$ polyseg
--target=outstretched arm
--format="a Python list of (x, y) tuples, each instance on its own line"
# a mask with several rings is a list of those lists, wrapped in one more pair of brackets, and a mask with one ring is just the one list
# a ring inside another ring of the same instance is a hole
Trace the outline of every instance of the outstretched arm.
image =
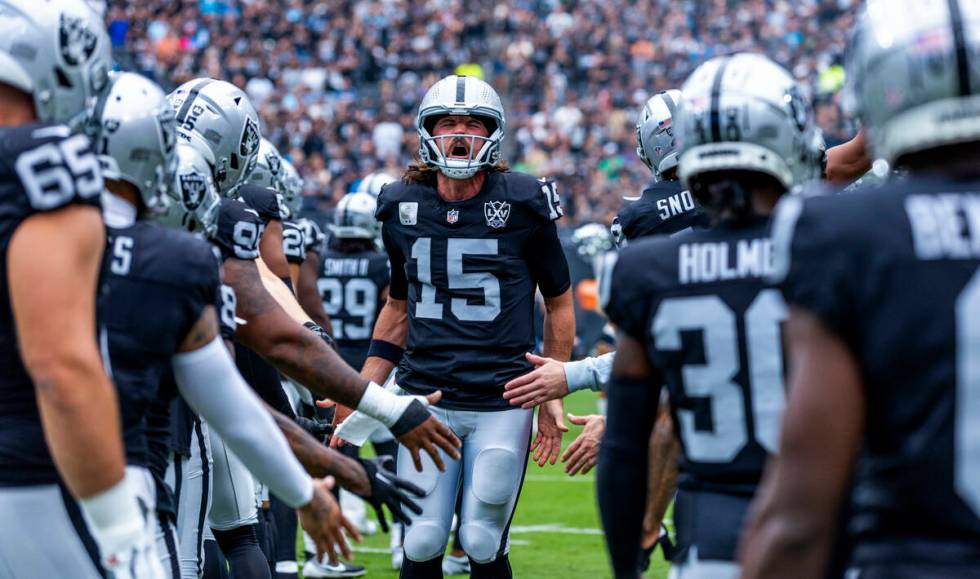
[[(575, 333), (574, 307), (570, 288), (559, 295), (544, 299), (545, 306), (543, 354), (548, 357), (564, 361), (570, 357)], [(534, 461), (541, 467), (548, 462), (555, 464), (560, 453), (563, 434), (568, 430), (564, 423), (564, 410), (561, 398), (542, 403), (538, 411), (538, 433), (531, 446)]]

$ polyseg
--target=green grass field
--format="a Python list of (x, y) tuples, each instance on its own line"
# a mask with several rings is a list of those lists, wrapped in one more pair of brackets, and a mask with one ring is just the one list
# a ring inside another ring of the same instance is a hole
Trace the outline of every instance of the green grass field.
[[(585, 476), (567, 477), (560, 463), (542, 468), (530, 463), (511, 531), (510, 557), (515, 578), (599, 579), (611, 577), (601, 530), (595, 496), (594, 471)], [(380, 533), (365, 538), (357, 548), (356, 562), (367, 567), (369, 577), (396, 578), (398, 573), (391, 569), (388, 536)], [(565, 400), (566, 411), (581, 415), (596, 412), (595, 394), (578, 393)], [(658, 550), (650, 569), (646, 575), (648, 579), (666, 578), (668, 568)], [(573, 441), (581, 428), (570, 425), (570, 431), (564, 438), (565, 447)]]

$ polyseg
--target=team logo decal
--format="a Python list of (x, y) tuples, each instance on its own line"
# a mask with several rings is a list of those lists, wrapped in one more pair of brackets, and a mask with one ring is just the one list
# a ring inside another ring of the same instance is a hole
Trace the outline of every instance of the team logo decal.
[(247, 118), (240, 146), (240, 155), (243, 157), (249, 157), (256, 151), (259, 145), (260, 138), (258, 128), (256, 124), (251, 118)]
[(501, 228), (505, 226), (510, 214), (511, 207), (508, 202), (500, 201), (491, 201), (485, 203), (484, 210), (487, 225), (493, 228)]
[(447, 215), (446, 219), (449, 224), (454, 224), (458, 222), (459, 216), (459, 211), (455, 209), (447, 210)]
[(399, 205), (399, 217), (402, 225), (417, 225), (418, 202), (401, 202)]
[(198, 173), (193, 173), (183, 174), (179, 176), (180, 187), (183, 203), (185, 207), (188, 211), (193, 211), (200, 205), (203, 200), (206, 189), (206, 182), (204, 177)]
[(270, 153), (266, 153), (266, 161), (268, 165), (270, 173), (275, 177), (279, 176), (281, 169), (281, 162), (279, 157)]
[(158, 126), (160, 133), (161, 141), (164, 146), (165, 154), (169, 155), (174, 149), (176, 142), (176, 119), (173, 111), (169, 109), (165, 109), (158, 117)]
[(61, 55), (66, 64), (73, 66), (77, 66), (91, 58), (95, 51), (98, 37), (92, 32), (82, 18), (75, 18), (62, 14), (60, 19), (59, 42)]

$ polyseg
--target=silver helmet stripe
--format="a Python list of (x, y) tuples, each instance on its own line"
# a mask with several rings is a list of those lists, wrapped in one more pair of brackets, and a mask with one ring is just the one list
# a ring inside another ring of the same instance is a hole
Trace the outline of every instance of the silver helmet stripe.
[(465, 103), (465, 92), (466, 76), (457, 76), (456, 93), (455, 98), (457, 103)]
[(722, 142), (720, 115), (720, 105), (721, 93), (724, 75), (731, 58), (729, 57), (724, 59), (720, 62), (714, 78), (710, 94), (710, 110), (709, 114), (710, 122), (711, 138), (712, 142)]
[(667, 91), (662, 91), (660, 94), (667, 108), (672, 120), (675, 116), (676, 112), (676, 104), (673, 99)]
[(178, 113), (176, 118), (178, 125), (182, 125), (188, 114), (194, 101), (197, 99), (199, 93), (204, 87), (213, 82), (213, 79), (204, 79), (192, 87), (186, 99), (183, 103)]
[(959, 0), (948, 0), (949, 9), (953, 38), (954, 42), (958, 81), (959, 96), (966, 97), (972, 94), (970, 78), (970, 69), (968, 49), (965, 38), (965, 34), (961, 11), (959, 4)]

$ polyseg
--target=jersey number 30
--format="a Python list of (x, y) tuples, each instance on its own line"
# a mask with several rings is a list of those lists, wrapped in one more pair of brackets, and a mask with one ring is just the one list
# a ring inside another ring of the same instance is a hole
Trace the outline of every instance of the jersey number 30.
[(780, 420), (785, 403), (780, 327), (787, 314), (785, 303), (776, 289), (762, 290), (746, 310), (744, 317), (745, 339), (739, 340), (736, 315), (727, 304), (715, 295), (667, 299), (662, 302), (653, 320), (652, 330), (657, 350), (676, 351), (681, 349), (681, 332), (700, 330), (703, 337), (704, 365), (685, 365), (682, 370), (684, 389), (688, 397), (708, 398), (714, 425), (711, 431), (696, 428), (694, 410), (677, 408), (683, 444), (690, 459), (697, 462), (724, 463), (732, 461), (749, 443), (749, 423), (746, 416), (745, 391), (735, 380), (740, 369), (739, 342), (746, 344), (747, 373), (755, 440), (769, 453), (777, 453)]

